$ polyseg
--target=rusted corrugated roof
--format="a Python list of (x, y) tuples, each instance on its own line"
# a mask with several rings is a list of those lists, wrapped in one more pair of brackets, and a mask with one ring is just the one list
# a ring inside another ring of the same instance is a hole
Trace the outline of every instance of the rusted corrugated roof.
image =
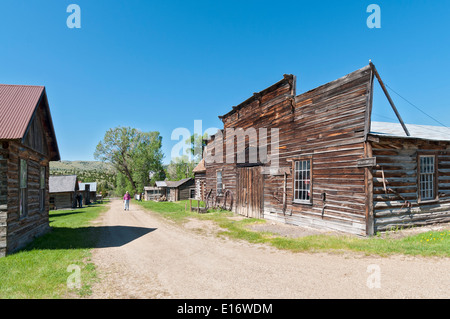
[(3, 85), (5, 84), (0, 84), (0, 139), (19, 139), (23, 138), (31, 118), (44, 90), (44, 86)]

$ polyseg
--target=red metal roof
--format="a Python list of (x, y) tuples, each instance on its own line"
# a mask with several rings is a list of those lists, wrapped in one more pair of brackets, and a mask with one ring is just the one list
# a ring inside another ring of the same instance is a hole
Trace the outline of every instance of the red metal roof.
[(5, 85), (0, 83), (0, 139), (21, 139), (24, 135), (44, 90), (43, 86), (6, 85)]

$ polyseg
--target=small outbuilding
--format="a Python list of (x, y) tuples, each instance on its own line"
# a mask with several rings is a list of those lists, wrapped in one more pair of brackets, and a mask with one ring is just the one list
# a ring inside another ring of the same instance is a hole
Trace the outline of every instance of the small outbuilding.
[(51, 209), (76, 208), (78, 203), (77, 198), (78, 193), (79, 189), (79, 185), (78, 180), (76, 175), (69, 175), (67, 176), (50, 176), (49, 182), (50, 204)]
[(164, 197), (163, 191), (165, 194), (165, 188), (158, 187), (154, 187), (148, 186), (149, 187), (144, 187), (144, 200), (146, 201), (155, 200), (159, 200), (163, 195)]
[(83, 197), (83, 202), (86, 206), (97, 200), (97, 184), (96, 182), (84, 183), (79, 182), (79, 191), (78, 191)]
[(60, 156), (46, 93), (45, 87), (41, 86), (9, 85), (1, 85), (0, 86), (0, 257), (13, 253), (27, 244), (35, 238), (50, 230), (49, 223), (49, 161), (60, 161)]
[(186, 200), (195, 196), (194, 178), (186, 178), (179, 181), (166, 181), (167, 187), (167, 197), (168, 201), (172, 201), (173, 202), (182, 200)]
[(156, 200), (165, 200), (166, 197), (167, 185), (165, 181), (156, 181), (154, 186), (148, 186), (144, 187), (144, 199), (145, 201)]

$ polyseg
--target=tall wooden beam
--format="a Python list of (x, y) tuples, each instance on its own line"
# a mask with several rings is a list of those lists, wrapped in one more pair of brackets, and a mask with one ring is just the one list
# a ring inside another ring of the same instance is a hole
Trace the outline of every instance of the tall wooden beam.
[(407, 136), (410, 136), (410, 134), (407, 128), (393, 102), (383, 82), (374, 65), (372, 62), (369, 62), (373, 72), (377, 78), (378, 81), (391, 106), (395, 113)]
[(370, 81), (368, 85), (368, 90), (366, 106), (364, 129), (364, 140), (366, 141), (368, 140), (368, 136), (370, 132), (371, 126), (371, 118), (373, 102), (373, 92), (374, 74), (373, 69), (371, 72)]

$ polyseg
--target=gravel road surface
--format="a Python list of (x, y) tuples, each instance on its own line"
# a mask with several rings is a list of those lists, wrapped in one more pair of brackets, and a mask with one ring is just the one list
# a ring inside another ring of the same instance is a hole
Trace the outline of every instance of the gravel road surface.
[(94, 225), (102, 228), (101, 242), (93, 251), (93, 261), (96, 265), (100, 281), (93, 286), (92, 298), (189, 298), (223, 299), (244, 298), (287, 298), (291, 299), (314, 298), (450, 298), (450, 258), (430, 258), (401, 256), (381, 257), (352, 253), (295, 253), (284, 251), (265, 245), (259, 245), (213, 236), (216, 229), (212, 222), (193, 220), (182, 226), (164, 219), (155, 213), (148, 212), (132, 204), (130, 211), (124, 212), (121, 201), (112, 201), (110, 210), (101, 216)]

